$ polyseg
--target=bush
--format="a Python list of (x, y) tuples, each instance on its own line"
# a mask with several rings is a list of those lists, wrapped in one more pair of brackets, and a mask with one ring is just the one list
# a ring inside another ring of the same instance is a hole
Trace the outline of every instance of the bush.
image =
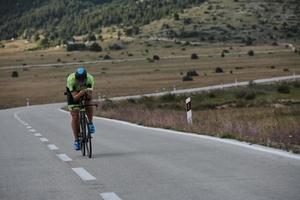
[(295, 81), (292, 83), (293, 87), (298, 88), (300, 88), (300, 81)]
[(83, 43), (69, 43), (71, 44), (67, 44), (67, 49), (65, 50), (70, 51), (79, 51), (86, 50), (86, 45)]
[(190, 70), (192, 71), (188, 71), (186, 74), (186, 76), (192, 76), (190, 77), (195, 76), (199, 76), (199, 74), (195, 71), (197, 70)]
[(288, 85), (284, 83), (285, 84), (281, 84), (277, 87), (277, 91), (280, 93), (284, 93), (285, 94), (290, 93), (290, 89), (289, 85)]
[(160, 60), (160, 57), (158, 55), (154, 55), (153, 58), (153, 60)]
[(190, 76), (185, 76), (181, 79), (184, 81), (193, 81), (193, 78)]
[(107, 60), (111, 59), (111, 56), (107, 55), (106, 55), (102, 58), (105, 60)]
[(102, 47), (96, 42), (94, 42), (89, 46), (89, 50), (91, 51), (98, 52), (102, 51)]
[(114, 45), (110, 45), (109, 48), (111, 50), (122, 50), (123, 48), (121, 45), (117, 44), (112, 44)]
[(12, 78), (16, 78), (20, 76), (19, 75), (17, 71), (13, 71), (11, 75)]
[(249, 56), (254, 56), (254, 51), (253, 50), (249, 50), (248, 53)]
[(218, 67), (215, 69), (215, 73), (224, 73), (223, 69), (220, 67)]
[(192, 53), (194, 54), (191, 54), (191, 59), (198, 59), (199, 58), (197, 54), (196, 53)]
[(247, 91), (245, 97), (246, 100), (252, 100), (256, 98), (256, 94), (255, 91)]

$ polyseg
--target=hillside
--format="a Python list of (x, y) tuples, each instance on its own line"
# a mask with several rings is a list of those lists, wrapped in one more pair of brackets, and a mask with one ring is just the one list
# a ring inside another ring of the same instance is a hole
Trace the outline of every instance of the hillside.
[(154, 20), (156, 20), (166, 16), (177, 10), (190, 7), (201, 4), (204, 0), (150, 0), (144, 0), (140, 1), (130, 0), (40, 0), (28, 1), (14, 0), (12, 1), (1, 1), (0, 5), (3, 9), (0, 24), (0, 31), (1, 39), (7, 39), (14, 37), (22, 36), (26, 38), (32, 37), (36, 31), (52, 33), (54, 37), (67, 38), (74, 35), (79, 35), (94, 32), (98, 33), (102, 27), (114, 25), (135, 26), (147, 24)]
[(38, 34), (46, 36), (51, 40), (58, 40), (58, 43), (75, 35), (83, 35), (89, 33), (101, 34), (104, 27), (109, 27), (115, 24), (119, 29), (123, 29), (122, 33), (128, 35), (139, 35), (147, 38), (151, 37), (158, 38), (175, 38), (189, 41), (210, 42), (240, 42), (248, 44), (255, 42), (292, 42), (299, 41), (300, 27), (300, 1), (296, 0), (176, 0), (67, 0), (35, 0), (31, 1), (27, 0), (15, 0), (9, 1), (0, 1), (1, 10), (0, 29), (0, 39), (9, 39), (13, 37), (21, 37), (27, 39), (31, 39)]
[(256, 41), (261, 42), (267, 42), (290, 41), (290, 42), (299, 41), (300, 37), (300, 1), (294, 0), (213, 0), (209, 0), (199, 6), (187, 9), (180, 13), (160, 20), (155, 21), (144, 27), (143, 31), (145, 35), (153, 35), (164, 38), (175, 38), (205, 42), (240, 42), (250, 44)]

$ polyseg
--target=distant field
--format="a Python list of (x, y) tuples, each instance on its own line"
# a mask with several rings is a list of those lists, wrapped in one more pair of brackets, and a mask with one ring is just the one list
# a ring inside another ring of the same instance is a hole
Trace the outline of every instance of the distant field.
[[(269, 77), (290, 75), (294, 73), (300, 74), (300, 55), (293, 52), (284, 45), (275, 46), (269, 45), (254, 46), (224, 45), (204, 45), (198, 46), (177, 44), (173, 42), (151, 41), (136, 40), (134, 41), (117, 41), (102, 43), (103, 51), (98, 53), (84, 52), (67, 52), (62, 48), (54, 48), (46, 50), (29, 51), (25, 49), (33, 48), (34, 44), (26, 44), (22, 41), (11, 41), (5, 43), (5, 48), (0, 49), (0, 87), (1, 93), (0, 108), (25, 105), (26, 98), (30, 98), (32, 104), (59, 102), (64, 101), (63, 93), (67, 75), (75, 70), (78, 64), (64, 67), (64, 63), (96, 60), (100, 62), (93, 64), (85, 64), (89, 72), (96, 77), (95, 96), (108, 97), (137, 94), (150, 93), (171, 90), (175, 87), (179, 89), (205, 86), (238, 81), (250, 80)], [(199, 75), (192, 81), (182, 81), (183, 76), (190, 70), (196, 70)], [(112, 43), (119, 43), (124, 49), (117, 51), (106, 49)], [(34, 64), (45, 64), (53, 62), (53, 66), (43, 67), (28, 67)], [(216, 67), (221, 67), (225, 73), (215, 73)], [(19, 78), (11, 77), (13, 71), (18, 71)], [(197, 59), (191, 59), (191, 53), (195, 53), (200, 57)], [(221, 52), (226, 49), (230, 53), (225, 53), (225, 57), (221, 57)], [(153, 61), (153, 55), (158, 55), (161, 59)], [(247, 55), (249, 50), (254, 50), (254, 56)], [(13, 66), (24, 66), (16, 69), (6, 69)], [(112, 58), (108, 60), (102, 59), (106, 54)], [(55, 66), (56, 63), (62, 63), (62, 66)], [(116, 59), (123, 59), (122, 63)]]

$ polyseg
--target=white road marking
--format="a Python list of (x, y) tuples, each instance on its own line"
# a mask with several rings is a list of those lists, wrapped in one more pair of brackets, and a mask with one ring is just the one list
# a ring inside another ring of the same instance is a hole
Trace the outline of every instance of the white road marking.
[(121, 200), (121, 198), (120, 198), (114, 193), (108, 192), (110, 193), (102, 193), (100, 194), (103, 199), (104, 200)]
[(34, 129), (30, 129), (29, 132), (36, 132), (36, 130)]
[(28, 126), (30, 124), (26, 123), (22, 123), (26, 126)]
[(62, 161), (68, 162), (66, 161), (72, 161), (72, 159), (65, 154), (56, 154), (58, 158), (59, 157)]
[(25, 128), (30, 129), (32, 128), (32, 126), (28, 126)]
[(39, 133), (38, 133), (33, 134), (37, 137), (40, 137), (43, 136)]
[(92, 180), (96, 180), (96, 177), (93, 176), (83, 168), (79, 167), (81, 168), (72, 168), (72, 169), (82, 180), (87, 181)]
[(50, 144), (46, 146), (51, 150), (58, 150), (58, 147), (57, 146), (53, 144)]
[(46, 138), (41, 138), (39, 139), (43, 142), (47, 142), (50, 141)]

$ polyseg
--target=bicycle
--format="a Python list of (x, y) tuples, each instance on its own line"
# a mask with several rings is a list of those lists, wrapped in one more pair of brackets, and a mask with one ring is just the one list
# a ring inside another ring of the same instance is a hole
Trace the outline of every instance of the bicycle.
[[(81, 97), (79, 101), (79, 105), (78, 106), (74, 106), (74, 108), (79, 108), (79, 133), (78, 137), (80, 144), (81, 151), (83, 156), (85, 156), (87, 152), (88, 157), (91, 158), (92, 156), (92, 138), (91, 134), (88, 130), (88, 126), (89, 120), (86, 113), (86, 107), (90, 106), (94, 106), (98, 107), (98, 104), (94, 103), (95, 104), (86, 104), (86, 95), (82, 97)], [(67, 87), (66, 91), (67, 90), (64, 94), (67, 95), (68, 101), (69, 102), (73, 102), (73, 99), (71, 93)]]
[(92, 156), (92, 138), (91, 134), (88, 130), (88, 126), (89, 120), (86, 113), (86, 107), (91, 106), (99, 106), (96, 104), (86, 104), (85, 102), (85, 98), (81, 98), (78, 106), (74, 106), (79, 108), (79, 127), (80, 132), (79, 133), (78, 138), (80, 142), (80, 146), (83, 157), (84, 156), (87, 154), (90, 159)]

